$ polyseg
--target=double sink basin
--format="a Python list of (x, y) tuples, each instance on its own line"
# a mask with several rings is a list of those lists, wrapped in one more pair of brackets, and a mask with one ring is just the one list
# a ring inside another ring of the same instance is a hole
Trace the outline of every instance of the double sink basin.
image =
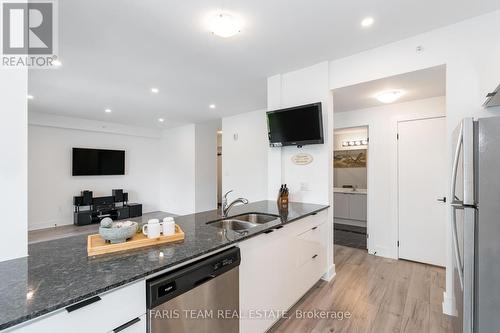
[(219, 228), (224, 229), (229, 229), (237, 232), (241, 232), (258, 226), (264, 224), (277, 220), (280, 218), (278, 215), (258, 213), (247, 213), (239, 215), (210, 222), (206, 224)]

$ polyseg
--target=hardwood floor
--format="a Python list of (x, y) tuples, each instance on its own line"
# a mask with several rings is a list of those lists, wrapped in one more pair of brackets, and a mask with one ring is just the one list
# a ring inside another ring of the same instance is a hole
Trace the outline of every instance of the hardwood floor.
[[(376, 333), (405, 332), (425, 333), (452, 332), (451, 317), (442, 314), (442, 299), (445, 286), (445, 270), (441, 268), (407, 261), (386, 259), (370, 255), (364, 250), (335, 245), (335, 262), (337, 275), (334, 280), (328, 283), (321, 281), (289, 311), (289, 318), (280, 321), (270, 331), (278, 333), (287, 332), (323, 332)], [(351, 317), (342, 319), (302, 319), (295, 316), (296, 311), (312, 311), (315, 310), (350, 312)]]

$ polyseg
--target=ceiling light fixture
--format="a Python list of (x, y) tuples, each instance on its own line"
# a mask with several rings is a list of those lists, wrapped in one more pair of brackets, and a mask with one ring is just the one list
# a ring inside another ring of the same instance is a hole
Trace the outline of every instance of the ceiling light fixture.
[(365, 28), (372, 26), (374, 22), (374, 18), (372, 17), (367, 17), (365, 18), (361, 21), (361, 25), (364, 29)]
[(113, 111), (109, 108), (106, 108), (104, 111), (107, 113), (111, 113)]
[(156, 94), (159, 93), (159, 89), (157, 88), (151, 88), (151, 92)]
[(400, 98), (405, 94), (405, 91), (401, 90), (391, 90), (389, 91), (385, 91), (377, 94), (375, 97), (380, 102), (388, 104), (396, 101)]
[(216, 107), (216, 105), (214, 104), (210, 104), (209, 107), (211, 109), (215, 109)]
[(34, 98), (34, 96), (29, 94), (27, 96), (28, 101), (29, 100), (33, 100)]
[(242, 20), (237, 16), (233, 14), (226, 12), (217, 12), (211, 14), (207, 19), (207, 26), (209, 31), (218, 36), (224, 38), (232, 37), (240, 32), (243, 26)]
[(163, 118), (158, 118), (158, 121), (162, 123), (166, 120)]

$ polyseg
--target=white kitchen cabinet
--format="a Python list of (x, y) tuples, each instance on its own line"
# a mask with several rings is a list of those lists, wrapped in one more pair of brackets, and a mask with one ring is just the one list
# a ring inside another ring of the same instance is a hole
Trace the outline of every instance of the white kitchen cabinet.
[(334, 193), (334, 218), (367, 221), (367, 195), (360, 193)]
[(145, 313), (143, 316), (137, 317), (130, 321), (110, 331), (109, 333), (146, 333), (147, 328), (146, 315)]
[(367, 196), (363, 194), (350, 194), (349, 197), (349, 215), (350, 219), (355, 220), (367, 221)]
[(283, 312), (290, 308), (316, 283), (327, 270), (326, 254), (327, 212), (323, 211), (317, 214), (289, 224), (268, 234), (263, 234), (242, 242), (239, 245), (241, 252), (241, 261), (239, 273), (240, 279), (240, 310), (243, 316), (240, 321), (240, 333), (252, 333), (265, 332), (279, 319)]
[(336, 218), (349, 219), (349, 194), (341, 193), (334, 193), (334, 215)]
[[(134, 325), (132, 325), (121, 332), (132, 333), (145, 333), (146, 294), (145, 281), (142, 280), (97, 296), (84, 301), (88, 301), (88, 304), (81, 302), (75, 304), (73, 309), (69, 307), (43, 317), (22, 324), (14, 327), (8, 332), (23, 333), (38, 333), (42, 332), (59, 333), (75, 332), (77, 333), (100, 332), (104, 333), (112, 331), (124, 324), (129, 322), (135, 318), (145, 318)], [(142, 326), (145, 330), (139, 330)], [(85, 305), (80, 307), (77, 305)]]

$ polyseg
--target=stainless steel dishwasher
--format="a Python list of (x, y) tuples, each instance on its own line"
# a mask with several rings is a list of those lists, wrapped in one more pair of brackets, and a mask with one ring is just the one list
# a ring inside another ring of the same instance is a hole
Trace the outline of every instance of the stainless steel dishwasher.
[(235, 333), (239, 332), (239, 277), (240, 249), (235, 247), (193, 263), (174, 271), (147, 280), (148, 333), (184, 332), (220, 332)]

